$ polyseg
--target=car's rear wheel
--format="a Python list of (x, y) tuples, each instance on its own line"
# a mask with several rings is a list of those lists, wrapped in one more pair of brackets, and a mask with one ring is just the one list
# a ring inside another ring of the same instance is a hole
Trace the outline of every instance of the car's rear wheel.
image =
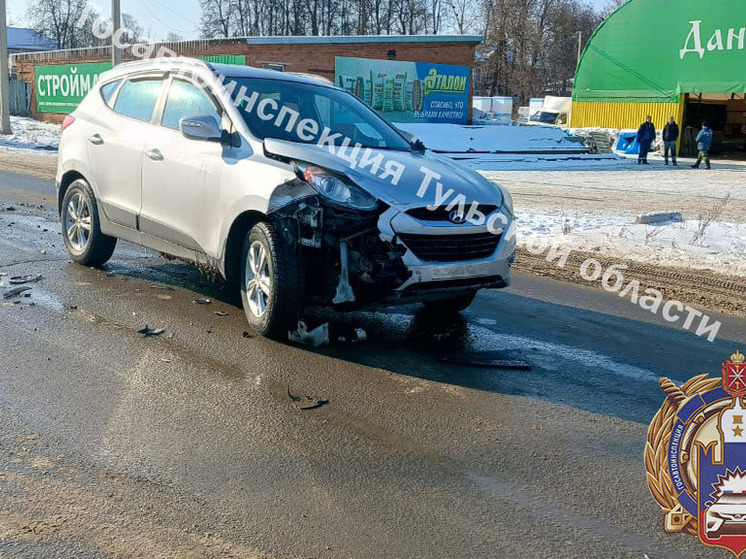
[(478, 291), (474, 290), (464, 294), (450, 298), (425, 303), (426, 309), (446, 314), (454, 314), (462, 311), (468, 308), (472, 303)]
[(245, 240), (242, 253), (241, 292), (244, 309), (250, 326), (258, 333), (267, 337), (281, 339), (297, 322), (303, 308), (303, 272), (297, 252), (282, 239), (272, 224), (265, 222), (260, 222), (252, 228)]
[(69, 186), (63, 199), (60, 214), (64, 243), (69, 255), (74, 262), (87, 266), (100, 266), (109, 260), (115, 250), (117, 239), (103, 234), (100, 229), (100, 225), (96, 200), (91, 188), (85, 180), (79, 178)]

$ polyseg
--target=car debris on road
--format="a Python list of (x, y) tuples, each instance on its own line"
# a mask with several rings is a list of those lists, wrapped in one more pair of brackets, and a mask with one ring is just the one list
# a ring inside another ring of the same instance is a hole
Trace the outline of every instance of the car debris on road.
[(367, 341), (367, 333), (364, 329), (360, 328), (354, 328), (349, 335), (340, 335), (337, 339), (338, 342), (343, 343), (358, 343)]
[(144, 337), (150, 337), (159, 336), (165, 333), (165, 329), (160, 328), (158, 329), (152, 329), (147, 326), (137, 331)]
[(2, 295), (3, 299), (9, 299), (17, 296), (27, 291), (31, 290), (31, 288), (27, 286), (20, 286), (2, 290)]
[(39, 281), (43, 279), (43, 275), (26, 275), (22, 276), (12, 276), (9, 281), (11, 285), (19, 285), (27, 283), (34, 283)]
[(329, 341), (329, 324), (325, 323), (310, 331), (309, 330), (305, 322), (301, 320), (298, 324), (297, 330), (293, 332), (288, 332), (288, 339), (293, 342), (316, 347), (323, 345), (328, 345)]
[(291, 394), (289, 386), (287, 392), (288, 396), (295, 407), (301, 410), (309, 410), (318, 408), (329, 403), (328, 399), (319, 399), (308, 396), (299, 396)]

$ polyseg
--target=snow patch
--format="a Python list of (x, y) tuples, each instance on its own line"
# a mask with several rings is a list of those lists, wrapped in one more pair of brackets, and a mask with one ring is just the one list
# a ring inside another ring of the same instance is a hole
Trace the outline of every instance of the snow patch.
[(442, 124), (400, 123), (397, 127), (418, 137), (428, 148), (438, 152), (461, 153), (587, 153), (587, 149), (580, 139), (559, 128), (538, 126), (491, 126)]
[(20, 149), (24, 149), (54, 151), (58, 150), (61, 136), (61, 129), (60, 125), (39, 121), (29, 118), (12, 116), (11, 121), (12, 135), (0, 135), (0, 147)]
[(529, 209), (522, 209), (517, 212), (518, 240), (524, 242), (542, 238), (559, 247), (597, 254), (601, 257), (626, 259), (651, 265), (703, 270), (740, 277), (746, 274), (746, 223), (713, 222), (702, 230), (702, 223), (698, 220), (688, 220), (680, 223), (670, 222), (652, 225), (636, 224), (632, 218), (610, 214), (573, 213), (564, 211), (540, 211)]

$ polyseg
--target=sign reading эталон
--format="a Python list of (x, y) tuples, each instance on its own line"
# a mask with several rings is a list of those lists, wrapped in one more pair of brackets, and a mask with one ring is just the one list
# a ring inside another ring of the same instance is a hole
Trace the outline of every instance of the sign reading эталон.
[(470, 67), (386, 60), (340, 57), (335, 57), (335, 83), (353, 94), (384, 115), (389, 121), (403, 123), (412, 122), (451, 123), (466, 124), (468, 117)]

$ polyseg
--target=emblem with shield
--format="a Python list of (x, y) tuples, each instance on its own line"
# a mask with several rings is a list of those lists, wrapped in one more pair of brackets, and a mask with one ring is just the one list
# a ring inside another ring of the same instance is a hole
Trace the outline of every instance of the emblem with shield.
[(652, 493), (665, 512), (665, 531), (696, 534), (704, 545), (728, 549), (738, 558), (746, 551), (746, 408), (743, 403), (746, 396), (746, 358), (739, 350), (722, 363), (722, 377), (715, 379), (703, 375), (695, 377), (680, 387), (668, 379), (661, 379), (661, 385), (668, 397), (650, 426), (645, 454), (648, 483)]

